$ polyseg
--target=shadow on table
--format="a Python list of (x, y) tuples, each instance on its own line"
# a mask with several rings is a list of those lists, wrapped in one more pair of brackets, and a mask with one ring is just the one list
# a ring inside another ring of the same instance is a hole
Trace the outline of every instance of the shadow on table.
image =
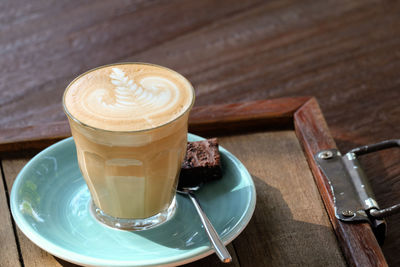
[(66, 267), (77, 267), (82, 265), (77, 265), (66, 261), (57, 257), (54, 256), (54, 257), (61, 266)]
[[(303, 210), (291, 210), (291, 208), (285, 200), (280, 190), (268, 184), (260, 178), (253, 176), (257, 191), (257, 202), (255, 212), (252, 219), (247, 227), (244, 231), (233, 243), (241, 266), (260, 266), (346, 266), (345, 261), (337, 244), (336, 238), (332, 228), (322, 225), (322, 223), (329, 223), (323, 206), (318, 210), (315, 211), (305, 205), (301, 205)], [(320, 221), (321, 224), (313, 224), (306, 221)], [(294, 199), (286, 193), (286, 198), (291, 198), (292, 207)], [(302, 221), (295, 218), (307, 218)], [(300, 198), (296, 201), (306, 201)]]

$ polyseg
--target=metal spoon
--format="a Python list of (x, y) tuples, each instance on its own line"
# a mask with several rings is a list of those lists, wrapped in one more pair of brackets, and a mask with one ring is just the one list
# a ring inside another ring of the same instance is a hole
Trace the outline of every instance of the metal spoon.
[(198, 201), (195, 196), (194, 192), (198, 190), (200, 186), (185, 188), (177, 188), (177, 192), (188, 196), (194, 205), (199, 215), (205, 229), (207, 233), (209, 239), (216, 253), (220, 260), (224, 263), (228, 263), (232, 261), (232, 258), (224, 244), (222, 242), (213, 226), (202, 209)]

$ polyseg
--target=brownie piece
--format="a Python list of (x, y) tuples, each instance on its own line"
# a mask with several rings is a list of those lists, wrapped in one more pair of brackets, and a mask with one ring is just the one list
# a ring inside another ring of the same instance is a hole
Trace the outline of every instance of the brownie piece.
[(187, 187), (193, 187), (201, 184), (207, 182), (218, 179), (222, 177), (222, 173), (220, 161), (220, 156), (218, 148), (218, 142), (217, 138), (207, 139), (207, 140), (192, 142), (188, 142), (186, 155), (184, 161), (182, 165), (180, 174), (178, 188)]

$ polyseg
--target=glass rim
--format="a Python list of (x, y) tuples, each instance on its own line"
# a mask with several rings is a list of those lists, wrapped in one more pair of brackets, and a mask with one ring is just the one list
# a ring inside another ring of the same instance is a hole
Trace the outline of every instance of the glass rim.
[[(181, 74), (167, 67), (161, 66), (156, 64), (141, 62), (118, 62), (120, 63), (115, 63), (103, 65), (89, 70), (81, 74), (72, 80), (65, 89), (63, 94), (62, 101), (64, 113), (72, 120), (82, 126), (89, 129), (99, 131), (113, 133), (137, 133), (151, 131), (171, 124), (179, 119), (192, 109), (195, 101), (195, 93), (194, 88), (190, 81)], [(67, 92), (74, 82), (75, 82), (82, 77), (94, 71), (104, 68), (118, 65), (145, 65), (152, 66), (164, 69), (174, 73), (183, 78), (190, 85), (190, 89), (192, 93), (192, 99), (190, 105), (178, 116), (171, 120), (157, 126), (151, 128), (147, 128), (138, 130), (123, 131), (115, 130), (109, 130), (96, 127), (87, 124), (82, 122), (71, 114), (68, 110), (65, 103), (65, 97)]]

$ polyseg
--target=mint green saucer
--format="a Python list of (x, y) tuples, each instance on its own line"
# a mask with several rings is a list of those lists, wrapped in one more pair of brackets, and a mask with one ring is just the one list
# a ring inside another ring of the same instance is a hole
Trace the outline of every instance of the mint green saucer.
[[(88, 209), (90, 194), (78, 168), (74, 142), (71, 137), (55, 144), (38, 154), (22, 169), (13, 185), (11, 195), (11, 210), (16, 223), (25, 235), (39, 247), (60, 258), (80, 265), (99, 266), (174, 266), (191, 262), (209, 255), (213, 252), (200, 220), (190, 200), (183, 196), (177, 195), (178, 208), (173, 218), (167, 222), (155, 228), (138, 232), (123, 231), (110, 228), (96, 221)], [(223, 170), (223, 179), (207, 184), (196, 194), (204, 210), (225, 244), (236, 238), (249, 222), (255, 207), (255, 189), (251, 176), (239, 160), (220, 146)], [(194, 141), (203, 138), (189, 134), (188, 139)]]

